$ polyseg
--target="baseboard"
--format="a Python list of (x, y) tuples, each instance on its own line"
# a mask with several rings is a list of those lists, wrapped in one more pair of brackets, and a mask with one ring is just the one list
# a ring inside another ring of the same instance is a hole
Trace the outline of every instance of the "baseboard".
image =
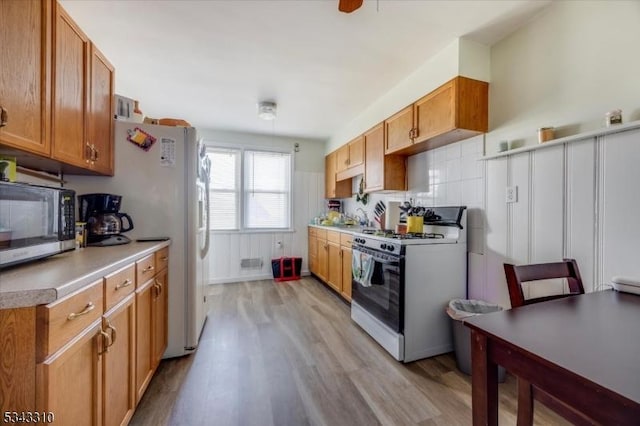
[[(273, 279), (273, 274), (255, 274), (257, 275), (252, 275), (233, 277), (216, 278), (209, 281), (209, 285), (232, 283), (247, 281), (252, 281)], [(310, 271), (306, 270), (301, 271), (301, 276), (310, 276)]]

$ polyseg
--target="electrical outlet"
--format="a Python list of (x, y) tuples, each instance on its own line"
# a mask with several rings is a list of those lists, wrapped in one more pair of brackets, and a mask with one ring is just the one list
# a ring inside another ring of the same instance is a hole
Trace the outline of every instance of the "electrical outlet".
[(277, 241), (276, 243), (276, 247), (277, 249), (281, 249), (283, 248), (283, 244), (282, 241)]
[(505, 197), (506, 203), (513, 203), (517, 202), (518, 197), (517, 186), (509, 186), (507, 187), (506, 188), (506, 195)]

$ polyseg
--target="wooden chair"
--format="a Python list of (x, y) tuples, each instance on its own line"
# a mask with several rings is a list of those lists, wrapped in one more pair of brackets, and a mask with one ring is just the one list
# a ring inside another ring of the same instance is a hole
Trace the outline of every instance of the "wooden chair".
[[(584, 294), (584, 289), (576, 261), (572, 259), (563, 259), (563, 262), (523, 265), (514, 265), (505, 263), (504, 267), (512, 309), (522, 306), (576, 295)], [(545, 392), (532, 386), (529, 382), (518, 377), (518, 393), (517, 426), (533, 425), (533, 402), (534, 398), (564, 417), (574, 424), (583, 424), (588, 421), (579, 413)], [(522, 282), (534, 282), (529, 285), (535, 285), (535, 281), (559, 278), (566, 278), (570, 292), (568, 293), (525, 299), (522, 287)]]

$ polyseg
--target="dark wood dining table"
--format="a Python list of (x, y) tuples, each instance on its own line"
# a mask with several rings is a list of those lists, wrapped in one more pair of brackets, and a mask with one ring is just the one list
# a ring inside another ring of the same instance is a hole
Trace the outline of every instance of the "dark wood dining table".
[(464, 321), (471, 330), (472, 358), (472, 412), (474, 425), (498, 425), (498, 398), (497, 365), (501, 365), (513, 374), (554, 397), (563, 405), (578, 413), (585, 423), (612, 425), (640, 425), (640, 296), (608, 290), (550, 301), (470, 318)]

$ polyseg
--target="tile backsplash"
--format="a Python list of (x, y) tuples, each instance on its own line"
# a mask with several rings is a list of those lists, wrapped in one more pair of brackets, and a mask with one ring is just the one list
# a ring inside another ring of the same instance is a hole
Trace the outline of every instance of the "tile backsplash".
[[(407, 165), (408, 183), (408, 190), (404, 192), (372, 193), (366, 206), (356, 202), (354, 197), (343, 201), (344, 211), (353, 214), (357, 208), (363, 208), (368, 214), (369, 219), (373, 219), (373, 207), (377, 201), (408, 201), (412, 199), (415, 204), (427, 207), (454, 205), (466, 205), (468, 209), (467, 219), (468, 235), (468, 251), (482, 255), (484, 248), (484, 191), (485, 163), (477, 160), (483, 156), (484, 146), (484, 134), (469, 139), (409, 157)], [(353, 192), (357, 192), (360, 176), (353, 179)]]

